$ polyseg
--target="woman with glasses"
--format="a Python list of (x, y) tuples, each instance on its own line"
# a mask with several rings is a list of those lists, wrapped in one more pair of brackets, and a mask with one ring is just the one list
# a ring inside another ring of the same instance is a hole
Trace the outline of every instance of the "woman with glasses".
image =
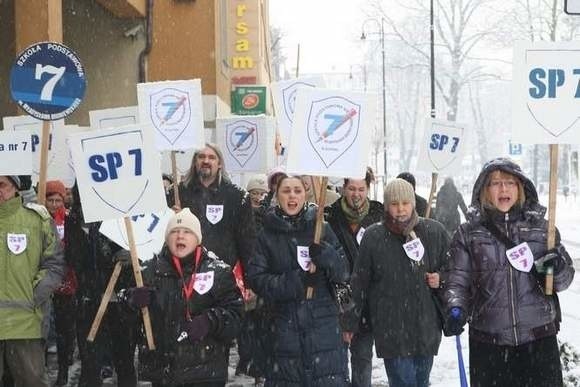
[(543, 387), (563, 385), (557, 338), (561, 316), (557, 295), (545, 295), (545, 274), (548, 267), (554, 268), (554, 293), (565, 290), (573, 280), (574, 272), (572, 262), (557, 233), (555, 248), (547, 250), (547, 235), (548, 223), (544, 218), (545, 208), (539, 204), (535, 187), (516, 164), (507, 159), (500, 158), (487, 162), (475, 183), (467, 222), (461, 225), (453, 238), (449, 254), (449, 270), (444, 295), (447, 307), (447, 325), (453, 333), (460, 334), (464, 324), (469, 321), (470, 375), (471, 387), (504, 386), (526, 386)]

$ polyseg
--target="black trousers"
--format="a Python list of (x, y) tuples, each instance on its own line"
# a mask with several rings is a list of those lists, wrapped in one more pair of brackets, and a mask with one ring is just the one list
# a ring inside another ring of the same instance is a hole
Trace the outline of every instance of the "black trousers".
[(55, 293), (53, 296), (53, 302), (55, 322), (56, 338), (58, 362), (59, 368), (65, 368), (72, 364), (73, 358), (75, 339), (75, 327), (76, 305), (76, 300), (74, 295), (63, 295)]
[(558, 387), (563, 386), (562, 372), (558, 347), (556, 336), (549, 336), (518, 346), (503, 346), (479, 342), (470, 338), (469, 343), (470, 377), (471, 387)]
[(77, 337), (81, 362), (81, 372), (79, 387), (102, 387), (100, 373), (102, 364), (100, 360), (102, 351), (109, 351), (113, 359), (119, 387), (135, 387), (137, 383), (136, 372), (134, 365), (134, 359), (136, 347), (136, 338), (138, 327), (138, 313), (127, 313), (123, 310), (124, 306), (113, 302), (109, 304), (94, 343), (89, 343), (86, 339), (98, 306), (94, 303), (86, 303), (78, 302)]

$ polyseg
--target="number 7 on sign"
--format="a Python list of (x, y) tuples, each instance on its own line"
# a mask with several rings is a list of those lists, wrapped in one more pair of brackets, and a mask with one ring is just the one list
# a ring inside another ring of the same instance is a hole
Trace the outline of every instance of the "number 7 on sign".
[(41, 80), (43, 74), (46, 73), (53, 75), (54, 76), (47, 80), (43, 87), (41, 91), (40, 99), (44, 101), (51, 101), (54, 89), (57, 83), (62, 77), (66, 69), (66, 66), (57, 67), (50, 65), (43, 66), (43, 65), (36, 63), (35, 80)]

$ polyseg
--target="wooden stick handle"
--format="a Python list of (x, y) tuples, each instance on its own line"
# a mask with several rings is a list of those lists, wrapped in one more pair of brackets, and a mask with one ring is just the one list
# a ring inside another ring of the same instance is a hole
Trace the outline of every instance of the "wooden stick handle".
[[(549, 195), (548, 218), (548, 225), (547, 248), (551, 249), (555, 247), (555, 219), (556, 213), (557, 191), (558, 153), (559, 149), (557, 144), (550, 144), (550, 178)], [(553, 267), (549, 266), (546, 271), (545, 288), (545, 295), (553, 295)]]
[(38, 192), (37, 196), (37, 200), (39, 204), (45, 205), (46, 199), (46, 182), (47, 178), (48, 158), (49, 147), (50, 129), (50, 121), (43, 121), (41, 137), (40, 169), (39, 173)]
[(436, 173), (432, 173), (431, 189), (430, 192), (427, 204), (427, 206), (425, 214), (425, 218), (429, 218), (431, 214), (431, 208), (433, 200), (434, 199), (437, 187), (438, 174)]
[[(316, 220), (315, 226), (314, 243), (318, 244), (320, 242), (322, 235), (324, 220), (324, 208), (326, 196), (326, 188), (328, 180), (328, 177), (323, 177), (320, 186), (320, 192), (318, 196), (318, 204)], [(306, 298), (310, 299), (313, 297), (314, 287), (307, 287)], [(316, 271), (316, 267), (311, 261), (310, 270), (310, 274), (314, 274)]]
[(179, 183), (178, 185), (179, 179), (176, 158), (176, 151), (171, 151), (171, 162), (172, 166), (173, 184), (174, 199), (174, 203), (177, 207), (181, 208), (180, 200), (179, 195)]
[(122, 267), (121, 263), (117, 262), (115, 266), (112, 274), (110, 278), (104, 294), (94, 319), (87, 337), (87, 341), (94, 342), (95, 338), (97, 334), (103, 317), (106, 311), (115, 286), (118, 280)]
[[(137, 287), (143, 287), (143, 282), (139, 264), (138, 259), (131, 220), (128, 216), (124, 218), (127, 233), (130, 250), (132, 266), (134, 276)], [(145, 307), (141, 309), (145, 331), (147, 340), (148, 346), (150, 350), (155, 350), (155, 346), (151, 323), (148, 309), (149, 308)]]

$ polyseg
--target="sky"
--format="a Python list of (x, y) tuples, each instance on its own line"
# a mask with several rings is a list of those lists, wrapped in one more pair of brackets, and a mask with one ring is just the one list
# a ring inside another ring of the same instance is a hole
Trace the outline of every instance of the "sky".
[[(360, 40), (363, 22), (366, 18), (362, 11), (363, 0), (270, 0), (270, 25), (281, 28), (284, 32), (282, 46), (290, 67), (294, 70), (296, 66), (297, 47), (300, 43), (300, 73), (343, 72), (348, 72), (351, 64), (359, 63), (364, 42)], [(376, 22), (369, 21), (365, 23), (365, 33), (378, 31), (379, 27)]]

